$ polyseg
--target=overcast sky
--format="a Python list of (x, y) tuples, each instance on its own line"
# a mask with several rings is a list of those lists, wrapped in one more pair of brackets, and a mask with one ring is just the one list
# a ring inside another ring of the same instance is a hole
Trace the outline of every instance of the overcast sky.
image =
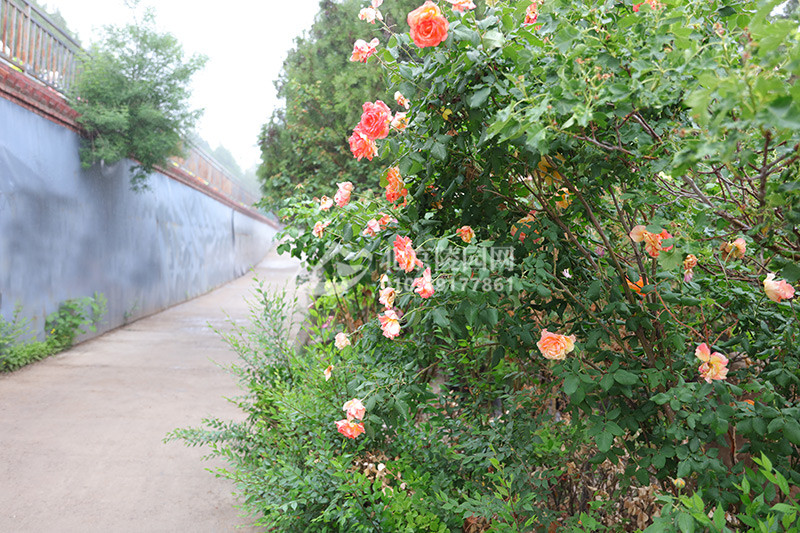
[[(282, 63), (295, 38), (311, 28), (320, 0), (227, 0), (223, 2), (199, 2), (195, 0), (142, 0), (142, 5), (152, 5), (155, 9), (159, 31), (171, 33), (177, 37), (188, 54), (199, 53), (208, 56), (207, 66), (193, 78), (192, 107), (205, 109), (197, 128), (200, 135), (215, 149), (220, 143), (230, 150), (244, 171), (259, 163), (260, 153), (256, 145), (260, 128), (269, 118), (274, 108), (279, 105), (273, 83), (279, 74)], [(104, 25), (123, 25), (131, 20), (131, 11), (122, 0), (42, 0), (52, 10), (59, 9), (70, 29), (78, 34), (85, 47), (96, 41)]]

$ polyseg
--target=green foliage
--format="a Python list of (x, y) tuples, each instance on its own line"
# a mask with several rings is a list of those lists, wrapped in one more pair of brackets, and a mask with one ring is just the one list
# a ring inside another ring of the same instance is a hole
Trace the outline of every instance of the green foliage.
[[(350, 181), (366, 186), (377, 181), (377, 169), (354, 162), (347, 145), (350, 131), (360, 118), (362, 102), (380, 99), (391, 103), (393, 93), (386, 89), (381, 72), (372, 65), (377, 59), (370, 59), (367, 65), (349, 60), (356, 39), (370, 40), (375, 36), (384, 44), (391, 35), (379, 25), (371, 25), (357, 19), (358, 12), (365, 4), (359, 0), (322, 0), (315, 23), (307, 36), (297, 39), (295, 49), (290, 51), (284, 63), (281, 77), (276, 83), (279, 97), (285, 99), (285, 107), (275, 112), (261, 132), (262, 163), (258, 171), (264, 193), (263, 205), (269, 208), (281, 206), (285, 200), (296, 194), (298, 185), (311, 195), (322, 195), (337, 181)], [(385, 3), (381, 8), (386, 23), (395, 28), (405, 24), (405, 14), (416, 6), (416, 0), (399, 0)]]
[[(758, 474), (781, 488), (800, 484), (800, 365), (796, 299), (779, 299), (764, 287), (770, 271), (795, 286), (800, 278), (800, 135), (800, 95), (793, 80), (800, 74), (800, 38), (796, 14), (784, 19), (770, 15), (778, 2), (681, 0), (643, 2), (549, 0), (541, 5), (536, 24), (522, 25), (529, 2), (519, 0), (458, 14), (441, 7), (450, 24), (445, 43), (418, 50), (406, 33), (396, 33), (378, 53), (391, 91), (399, 90), (412, 101), (409, 128), (378, 141), (383, 160), (358, 163), (385, 172), (396, 165), (409, 192), (407, 205), (395, 206), (358, 184), (348, 205), (323, 211), (311, 196), (297, 193), (283, 215), (294, 220), (281, 247), (322, 272), (334, 320), (346, 327), (354, 346), (341, 353), (351, 361), (339, 397), (322, 402), (309, 384), (331, 356), (292, 374), (294, 383), (315, 399), (315, 422), (332, 421), (338, 403), (356, 397), (367, 405), (366, 436), (342, 443), (342, 449), (386, 454), (424, 484), (423, 494), (438, 499), (433, 511), (449, 529), (480, 527), (496, 531), (544, 531), (558, 527), (615, 531), (647, 528), (659, 505), (654, 496), (672, 490), (672, 478), (683, 478), (689, 490), (715, 506), (739, 515), (755, 504), (742, 498), (747, 462), (763, 456), (771, 462)], [(413, 290), (422, 268), (401, 269), (392, 248), (397, 237), (408, 237), (433, 278), (434, 294), (426, 299)], [(394, 286), (402, 332), (397, 338), (381, 334), (377, 296), (382, 285)], [(727, 376), (704, 380), (696, 350), (702, 343), (727, 357)], [(575, 337), (575, 350), (547, 360), (540, 345), (546, 331)], [(349, 479), (304, 487), (333, 500), (348, 483), (363, 487), (352, 471)], [(330, 449), (336, 434), (300, 446), (305, 450)], [(396, 218), (376, 231), (367, 224), (386, 213)], [(375, 500), (361, 487), (351, 497), (362, 503)], [(476, 237), (468, 243), (456, 231), (468, 224)], [(762, 503), (771, 509), (777, 493), (766, 488)], [(339, 508), (346, 523), (363, 515)], [(308, 352), (326, 349), (324, 338)], [(334, 464), (344, 452), (324, 458)], [(320, 192), (333, 197), (334, 185)]]
[[(709, 505), (704, 502), (702, 493), (675, 497), (667, 495), (660, 497), (664, 505), (660, 515), (644, 533), (658, 533), (676, 531), (691, 533), (695, 531), (709, 531), (715, 533), (728, 533), (735, 531), (754, 533), (758, 532), (785, 531), (795, 532), (800, 530), (800, 505), (793, 494), (788, 481), (781, 473), (773, 468), (770, 460), (763, 453), (760, 458), (752, 459), (760, 468), (753, 470), (747, 468), (739, 484), (735, 485), (739, 492), (738, 513), (734, 518), (722, 505)], [(727, 526), (732, 522), (737, 527), (733, 530)]]
[(26, 340), (31, 334), (27, 320), (20, 320), (21, 307), (17, 306), (11, 321), (9, 322), (0, 317), (0, 371), (6, 372), (16, 370), (28, 364), (48, 357), (71, 347), (78, 335), (95, 330), (106, 311), (106, 298), (101, 294), (96, 294), (92, 297), (67, 300), (61, 303), (58, 310), (47, 316), (45, 326), (46, 338), (44, 342)]
[(81, 148), (81, 161), (86, 168), (99, 161), (110, 164), (128, 157), (136, 161), (130, 182), (135, 189), (146, 187), (147, 176), (157, 166), (164, 166), (168, 158), (182, 154), (182, 140), (202, 113), (188, 108), (190, 92), (188, 86), (192, 75), (204, 65), (206, 58), (199, 56), (185, 58), (180, 44), (172, 34), (161, 34), (156, 31), (153, 13), (149, 9), (140, 21), (121, 27), (107, 27), (104, 39), (91, 49), (91, 57), (84, 66), (77, 80), (72, 105), (80, 113), (79, 122), (87, 133)]

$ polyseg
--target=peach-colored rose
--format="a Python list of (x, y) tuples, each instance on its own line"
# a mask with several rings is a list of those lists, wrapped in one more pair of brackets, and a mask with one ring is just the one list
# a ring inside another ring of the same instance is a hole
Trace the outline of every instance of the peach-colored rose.
[(465, 243), (470, 243), (473, 238), (474, 238), (475, 234), (473, 229), (469, 225), (465, 225), (455, 231)]
[(383, 20), (382, 13), (377, 9), (373, 7), (367, 7), (361, 9), (358, 16), (360, 20), (363, 20), (369, 23), (374, 24), (376, 20)]
[(397, 112), (391, 122), (391, 127), (401, 132), (405, 130), (408, 125), (407, 112)]
[(472, 0), (446, 0), (452, 5), (452, 9), (457, 12), (464, 12), (468, 10), (476, 9), (476, 6)]
[(696, 349), (695, 356), (703, 362), (699, 368), (700, 376), (709, 383), (713, 380), (722, 380), (726, 379), (728, 371), (727, 365), (729, 360), (721, 353), (715, 352), (711, 353), (710, 349), (706, 343), (701, 343)]
[(643, 242), (645, 233), (648, 233), (644, 225), (635, 225), (629, 234), (630, 238), (636, 243)]
[(693, 269), (698, 263), (697, 257), (690, 253), (683, 261), (684, 275), (684, 281), (687, 282), (691, 281), (693, 278)]
[(544, 357), (551, 360), (564, 360), (567, 354), (573, 351), (576, 339), (575, 335), (567, 336), (549, 332), (544, 328), (541, 333), (541, 337), (537, 344), (537, 346)]
[(342, 408), (345, 412), (348, 420), (358, 419), (359, 420), (363, 420), (366, 410), (362, 402), (358, 398), (353, 398), (345, 403)]
[(350, 150), (359, 162), (363, 157), (371, 161), (378, 151), (376, 143), (361, 131), (358, 126), (354, 130), (349, 140)]
[(512, 237), (517, 235), (518, 231), (519, 233), (518, 239), (519, 237), (520, 242), (524, 242), (525, 239), (530, 231), (532, 231), (531, 226), (531, 222), (535, 221), (535, 216), (532, 214), (530, 214), (518, 220), (511, 228), (510, 232)]
[(665, 230), (658, 234), (652, 233), (646, 230), (646, 227), (642, 225), (636, 225), (631, 231), (629, 235), (634, 242), (644, 242), (646, 251), (651, 257), (656, 258), (660, 255), (660, 251), (667, 251), (672, 249), (672, 245), (665, 247), (662, 246), (662, 241), (673, 237)]
[(366, 226), (361, 235), (368, 236), (374, 236), (382, 230), (381, 226), (377, 220), (373, 218), (368, 221)]
[(379, 99), (374, 102), (365, 102), (362, 106), (362, 115), (358, 127), (362, 133), (372, 140), (385, 138), (389, 134), (390, 124), (392, 117), (391, 112), (387, 105)]
[(403, 107), (407, 110), (408, 110), (410, 106), (410, 102), (403, 94), (398, 91), (396, 91), (394, 95), (394, 97), (398, 105)]
[(386, 287), (381, 289), (379, 293), (379, 302), (387, 308), (391, 308), (394, 304), (396, 296), (396, 290), (392, 287)]
[(330, 364), (323, 372), (326, 381), (330, 380), (332, 376), (332, 372), (334, 367)]
[(539, 7), (537, 2), (532, 2), (527, 8), (524, 23), (526, 25), (532, 24), (536, 22), (538, 18), (538, 7)]
[(561, 209), (566, 209), (570, 205), (572, 201), (570, 197), (570, 193), (568, 188), (564, 187), (557, 191), (555, 203), (556, 206)]
[(412, 284), (412, 288), (416, 288), (415, 291), (423, 298), (429, 298), (435, 293), (432, 283), (431, 270), (428, 266), (421, 277), (415, 279)]
[(396, 218), (390, 215), (389, 215), (382, 213), (378, 213), (382, 216), (381, 217), (378, 221), (379, 224), (381, 228), (382, 229), (389, 225), (391, 223), (396, 223), (398, 222)]
[(442, 14), (438, 6), (429, 0), (427, 0), (423, 5), (409, 13), (407, 17), (407, 21), (410, 27), (410, 35), (415, 44), (421, 48), (435, 46), (447, 39), (449, 24), (447, 20)]
[(422, 267), (423, 263), (417, 258), (415, 250), (413, 248), (411, 239), (408, 237), (397, 236), (394, 243), (395, 257), (400, 267), (406, 272), (411, 272), (415, 267)]
[(335, 347), (340, 350), (346, 347), (352, 345), (347, 334), (343, 332), (338, 332), (335, 337)]
[(390, 167), (387, 172), (386, 178), (388, 183), (386, 187), (386, 200), (391, 203), (394, 203), (402, 197), (407, 197), (408, 192), (400, 175), (398, 167)]
[(634, 283), (630, 279), (626, 278), (627, 285), (631, 290), (635, 292), (641, 296), (643, 287), (644, 281), (641, 276), (638, 281)]
[(727, 261), (733, 259), (740, 259), (744, 257), (746, 253), (746, 241), (740, 237), (731, 242), (723, 243), (720, 248), (722, 252), (723, 260)]
[(335, 422), (338, 431), (344, 435), (349, 438), (354, 439), (364, 432), (365, 430), (363, 423), (352, 420), (343, 419)]
[(353, 62), (362, 62), (366, 63), (368, 58), (374, 54), (379, 43), (379, 39), (375, 38), (368, 43), (362, 39), (355, 40), (353, 51), (349, 60)]
[(320, 199), (320, 210), (324, 211), (328, 211), (333, 205), (333, 199), (330, 198), (326, 196), (322, 196)]
[(650, 6), (652, 10), (659, 10), (665, 7), (664, 4), (657, 0), (646, 0), (645, 2), (641, 2), (633, 5), (633, 11), (638, 12), (641, 6), (646, 3)]
[(783, 279), (775, 280), (775, 273), (769, 273), (763, 283), (765, 292), (769, 299), (778, 303), (785, 299), (792, 299), (795, 294), (795, 288)]
[(332, 221), (327, 221), (323, 222), (321, 221), (316, 222), (312, 231), (313, 235), (318, 238), (322, 237), (324, 231), (331, 222)]
[(349, 203), (352, 191), (354, 187), (352, 182), (346, 181), (348, 182), (337, 183), (338, 188), (337, 192), (334, 197), (334, 201), (338, 207), (344, 207)]
[(399, 319), (395, 311), (391, 309), (384, 310), (384, 315), (380, 316), (379, 319), (384, 336), (392, 340), (400, 334), (401, 330)]

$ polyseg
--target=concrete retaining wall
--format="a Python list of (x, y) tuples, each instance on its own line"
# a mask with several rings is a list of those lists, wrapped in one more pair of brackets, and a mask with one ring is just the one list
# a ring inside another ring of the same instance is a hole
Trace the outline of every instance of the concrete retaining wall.
[(121, 162), (109, 167), (81, 168), (78, 153), (79, 137), (76, 133), (0, 97), (0, 314), (10, 320), (15, 304), (20, 303), (36, 334), (42, 336), (45, 316), (57, 309), (60, 301), (103, 293), (109, 302), (102, 332), (201, 294), (243, 274), (265, 256), (277, 231), (273, 228), (158, 172), (149, 178), (150, 190), (142, 193), (130, 191), (127, 171), (131, 162)]

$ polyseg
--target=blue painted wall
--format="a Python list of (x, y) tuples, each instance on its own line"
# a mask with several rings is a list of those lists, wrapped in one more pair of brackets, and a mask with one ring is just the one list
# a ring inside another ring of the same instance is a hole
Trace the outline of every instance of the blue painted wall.
[(137, 193), (129, 190), (128, 161), (82, 170), (78, 156), (79, 135), (0, 97), (0, 313), (9, 320), (18, 302), (39, 338), (43, 335), (44, 318), (64, 300), (103, 293), (108, 301), (108, 312), (102, 326), (102, 332), (204, 293), (245, 273), (265, 256), (274, 238), (275, 229), (216, 201), (202, 193), (158, 173), (151, 175), (148, 191)]

